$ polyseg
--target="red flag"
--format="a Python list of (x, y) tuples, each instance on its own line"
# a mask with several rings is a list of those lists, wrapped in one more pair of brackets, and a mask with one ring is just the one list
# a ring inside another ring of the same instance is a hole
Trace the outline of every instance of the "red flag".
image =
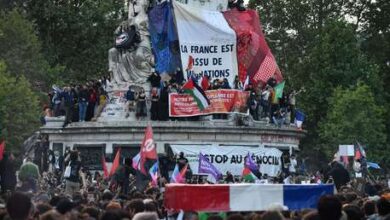
[(0, 145), (0, 161), (3, 159), (5, 147), (5, 141), (3, 140)]
[(201, 85), (202, 88), (205, 92), (209, 87), (209, 80), (208, 76), (204, 75), (202, 78)]
[(104, 178), (107, 178), (109, 175), (107, 168), (106, 161), (105, 162), (105, 157), (106, 156), (102, 155), (102, 165), (104, 176)]
[(115, 172), (119, 166), (120, 162), (120, 160), (121, 148), (119, 148), (114, 159), (111, 169), (109, 176), (112, 176)]
[(141, 153), (141, 172), (146, 175), (145, 167), (144, 166), (147, 159), (151, 159), (154, 160), (158, 159), (156, 148), (156, 146), (153, 139), (153, 133), (151, 125), (148, 125), (148, 126), (145, 131), (145, 135), (142, 143), (141, 146), (140, 155)]
[(190, 54), (188, 61), (188, 64), (186, 70), (192, 70), (193, 69), (194, 59)]
[(180, 172), (180, 177), (184, 180), (185, 179), (185, 175), (187, 171), (188, 167), (188, 163), (187, 163)]

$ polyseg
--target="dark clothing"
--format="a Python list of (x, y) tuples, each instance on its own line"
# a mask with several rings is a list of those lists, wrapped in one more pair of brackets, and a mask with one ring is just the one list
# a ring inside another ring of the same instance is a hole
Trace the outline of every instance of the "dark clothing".
[(71, 168), (70, 176), (67, 178), (66, 178), (67, 180), (72, 182), (76, 182), (78, 183), (80, 179), (79, 170), (80, 172), (81, 166), (81, 162), (77, 160), (73, 161), (68, 162), (71, 164), (69, 164)]
[(186, 164), (188, 164), (188, 159), (184, 157), (181, 157), (177, 159), (177, 163), (180, 171), (183, 169)]
[(160, 75), (156, 73), (154, 73), (148, 77), (148, 81), (150, 82), (152, 87), (160, 88), (158, 87), (160, 87), (160, 83), (161, 79)]
[(228, 174), (225, 178), (224, 182), (225, 181), (227, 183), (234, 183), (234, 176), (232, 174)]
[(89, 97), (88, 93), (89, 92), (83, 89), (81, 90), (80, 91), (78, 95), (78, 102), (87, 102)]
[(158, 104), (159, 102), (159, 96), (157, 95), (153, 95), (151, 99), (152, 102), (150, 112), (151, 110), (151, 120), (158, 120), (158, 116), (159, 108)]
[(164, 121), (168, 120), (169, 116), (169, 102), (168, 104), (169, 96), (168, 89), (169, 88), (165, 87), (163, 88), (162, 88), (159, 101), (159, 116), (160, 120)]
[(126, 93), (126, 100), (129, 101), (134, 101), (135, 100), (134, 93), (134, 92), (129, 89)]
[(72, 91), (68, 92), (64, 92), (63, 95), (64, 100), (65, 114), (66, 118), (65, 119), (65, 124), (73, 122), (72, 121), (73, 114), (74, 108), (74, 95)]
[(340, 189), (341, 186), (345, 185), (350, 181), (350, 177), (349, 173), (341, 164), (335, 163), (332, 167), (332, 168), (328, 173), (328, 175), (333, 177), (334, 183), (337, 189)]
[(121, 193), (126, 194), (128, 194), (129, 190), (129, 174), (136, 175), (136, 173), (134, 169), (130, 166), (125, 165), (121, 165), (116, 171), (113, 177), (118, 186), (121, 186)]
[(258, 113), (258, 103), (256, 99), (256, 96), (255, 95), (251, 95), (249, 99), (248, 98), (248, 103), (247, 103), (250, 113), (252, 116), (254, 120), (259, 120)]
[(94, 116), (94, 112), (95, 106), (97, 102), (97, 94), (95, 90), (90, 90), (89, 93), (88, 104), (86, 112), (86, 116), (85, 120), (88, 121), (90, 121)]
[(231, 89), (231, 88), (228, 82), (226, 81), (225, 83), (224, 81), (221, 87), (223, 89)]
[(5, 156), (1, 162), (0, 163), (0, 169), (1, 185), (1, 189), (3, 193), (9, 190), (13, 191), (15, 188), (17, 182), (16, 177), (15, 165), (13, 161), (9, 160), (8, 157)]
[(136, 114), (137, 117), (145, 117), (147, 116), (146, 101), (146, 97), (145, 93), (141, 93), (140, 95), (139, 93), (138, 99), (136, 105), (137, 109)]

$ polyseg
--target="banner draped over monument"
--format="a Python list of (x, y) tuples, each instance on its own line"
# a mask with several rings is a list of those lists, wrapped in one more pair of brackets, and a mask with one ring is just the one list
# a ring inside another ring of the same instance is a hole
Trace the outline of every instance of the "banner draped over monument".
[(220, 12), (216, 9), (212, 10), (207, 10), (196, 7), (192, 7), (190, 3), (185, 4), (175, 1), (169, 3), (165, 2), (157, 6), (150, 11), (149, 16), (152, 45), (156, 60), (156, 70), (161, 73), (175, 73), (177, 67), (181, 66), (183, 71), (183, 76), (185, 80), (191, 76), (197, 79), (206, 74), (211, 80), (227, 78), (231, 87), (234, 85), (234, 79), (238, 74), (240, 82), (244, 82), (248, 74), (252, 83), (267, 82), (269, 78), (274, 77), (278, 83), (284, 80), (274, 57), (265, 39), (258, 14), (255, 10), (251, 10), (239, 11), (235, 9)]
[(175, 0), (177, 1), (188, 5), (192, 7), (196, 7), (205, 9), (210, 10), (224, 11), (227, 10), (228, 2), (228, 0), (214, 0), (208, 1), (190, 0)]
[(154, 7), (148, 14), (149, 18), (149, 31), (151, 36), (151, 40), (154, 56), (155, 54), (155, 68), (157, 72), (162, 73), (175, 73), (177, 67), (181, 66), (180, 62), (179, 45), (173, 17), (173, 10), (168, 2), (163, 2), (163, 3)]
[(246, 78), (248, 73), (252, 81), (259, 81), (266, 82), (271, 77), (275, 75), (275, 78), (278, 82), (283, 80), (279, 69), (265, 39), (257, 12), (253, 10), (239, 11), (234, 9), (224, 12), (224, 16), (232, 29), (236, 32), (237, 38), (238, 75), (242, 83)]
[(230, 84), (233, 85), (234, 79), (237, 74), (238, 70), (236, 50), (236, 34), (229, 26), (222, 13), (217, 11), (203, 10), (173, 1), (175, 17), (179, 39), (181, 59), (184, 78), (187, 79), (192, 75), (196, 78), (206, 75), (213, 79), (220, 79), (227, 78)]

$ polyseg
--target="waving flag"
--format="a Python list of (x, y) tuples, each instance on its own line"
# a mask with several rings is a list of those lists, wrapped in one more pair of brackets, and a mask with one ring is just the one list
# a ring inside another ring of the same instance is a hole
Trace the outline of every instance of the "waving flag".
[(198, 172), (201, 173), (205, 173), (209, 174), (210, 180), (211, 182), (215, 183), (220, 179), (222, 178), (222, 174), (207, 158), (201, 153), (199, 153), (199, 163)]
[(109, 175), (105, 159), (105, 157), (106, 156), (102, 155), (102, 165), (104, 178), (110, 177), (109, 176)]
[(177, 163), (176, 165), (173, 172), (170, 183), (184, 183), (185, 181), (185, 173), (187, 172), (188, 164), (186, 164), (180, 172), (179, 167)]
[(252, 172), (248, 167), (245, 167), (243, 170), (242, 174), (242, 178), (246, 181), (252, 182), (253, 181), (258, 180), (258, 179)]
[(157, 160), (158, 158), (156, 148), (156, 146), (153, 139), (153, 133), (151, 125), (149, 124), (146, 129), (145, 131), (145, 135), (143, 141), (141, 145), (140, 156), (140, 171), (145, 175), (146, 175), (145, 164), (148, 159), (153, 160)]
[(153, 166), (149, 169), (149, 173), (151, 177), (152, 181), (151, 182), (154, 187), (158, 186), (158, 175), (159, 165), (158, 161), (156, 161)]
[(274, 87), (275, 94), (274, 99), (275, 99), (274, 102), (278, 100), (276, 99), (278, 99), (282, 98), (283, 94), (283, 90), (285, 85), (285, 81), (282, 82), (278, 84)]
[(192, 96), (197, 104), (200, 110), (202, 110), (206, 108), (210, 105), (210, 102), (203, 90), (203, 89), (198, 86), (193, 80), (191, 77), (183, 86), (182, 88), (184, 91), (186, 93)]
[(366, 154), (364, 148), (360, 144), (358, 141), (355, 146), (355, 158), (356, 160), (364, 158), (366, 158)]
[(244, 165), (245, 167), (250, 169), (252, 171), (257, 171), (259, 169), (257, 165), (256, 165), (252, 159), (252, 158), (249, 153), (249, 151), (245, 159), (245, 163)]
[(119, 148), (114, 159), (109, 175), (110, 176), (111, 176), (115, 173), (118, 168), (120, 164), (120, 158), (121, 152), (121, 148)]
[(194, 62), (194, 58), (190, 55), (188, 58), (188, 62), (186, 70), (192, 70), (193, 68)]
[(136, 170), (140, 170), (140, 159), (141, 157), (139, 152), (138, 154), (133, 157), (132, 160), (132, 167)]
[(201, 83), (201, 85), (200, 85), (203, 90), (204, 91), (208, 90), (209, 86), (209, 77), (206, 75), (205, 74), (202, 78)]

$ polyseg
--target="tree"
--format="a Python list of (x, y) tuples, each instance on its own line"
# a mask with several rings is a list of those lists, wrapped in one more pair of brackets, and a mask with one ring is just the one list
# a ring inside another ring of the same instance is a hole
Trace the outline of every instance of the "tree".
[[(382, 32), (374, 31), (367, 31), (371, 33), (382, 33), (389, 29), (387, 25), (390, 21), (386, 18), (387, 4), (385, 0), (379, 0), (382, 10), (372, 9), (370, 1), (362, 0), (352, 1), (332, 0), (310, 1), (298, 1), (276, 0), (271, 3), (262, 1), (250, 0), (249, 6), (258, 10), (260, 15), (267, 39), (287, 82), (287, 92), (290, 87), (297, 89), (304, 87), (306, 91), (297, 97), (297, 105), (306, 113), (307, 117), (305, 128), (308, 132), (307, 136), (301, 142), (302, 153), (311, 156), (320, 157), (324, 148), (319, 137), (319, 123), (326, 121), (325, 117), (328, 111), (329, 104), (328, 100), (335, 88), (339, 87), (346, 89), (356, 85), (360, 81), (365, 82), (374, 93), (375, 101), (382, 106), (385, 101), (384, 83), (386, 79), (382, 66), (375, 60), (371, 59), (372, 55), (367, 56), (367, 49), (361, 43), (367, 44), (363, 38), (369, 34), (361, 34), (360, 30), (363, 25), (374, 23), (381, 27)], [(382, 53), (387, 50), (380, 47), (387, 47), (387, 43), (373, 40), (369, 42), (376, 44), (370, 49), (380, 55), (382, 60), (390, 57)], [(368, 16), (370, 11), (378, 11), (371, 17), (374, 22), (370, 22)]]
[(329, 109), (325, 120), (321, 122), (319, 131), (323, 146), (327, 146), (331, 147), (327, 149), (329, 153), (334, 153), (339, 144), (353, 144), (357, 141), (368, 146), (366, 151), (369, 159), (376, 161), (382, 161), (383, 157), (388, 157), (388, 153), (385, 146), (386, 142), (384, 108), (377, 104), (373, 93), (369, 86), (359, 82), (354, 88), (346, 89), (339, 87), (335, 89), (329, 101)]
[(108, 50), (114, 45), (113, 33), (116, 28), (122, 19), (126, 19), (123, 15), (124, 1), (120, 0), (107, 1), (103, 0), (86, 0), (82, 1), (76, 0), (67, 1), (51, 0), (27, 0), (23, 6), (26, 13), (36, 26), (37, 32), (41, 41), (44, 42), (43, 47), (45, 56), (47, 57), (50, 64), (54, 66), (59, 65), (65, 67), (65, 71), (60, 75), (61, 79), (68, 82), (78, 82), (97, 78), (97, 76), (106, 74), (108, 69)]
[(33, 131), (38, 128), (39, 122), (39, 115), (38, 98), (36, 94), (32, 91), (31, 86), (27, 79), (24, 76), (16, 77), (7, 72), (5, 63), (0, 61), (0, 132), (0, 137), (6, 141), (6, 150), (12, 149), (15, 152), (20, 152), (23, 141), (32, 134)]
[[(390, 13), (390, 2), (386, 0), (379, 0), (377, 1), (370, 1), (369, 10), (363, 14), (363, 19), (365, 22), (360, 33), (364, 37), (363, 42), (363, 47), (364, 51), (371, 60), (379, 65), (380, 71), (382, 75), (384, 85), (390, 85), (390, 20), (387, 18)], [(383, 101), (385, 101), (386, 109), (390, 109), (390, 90), (386, 90), (385, 92)], [(387, 111), (386, 118), (388, 134), (388, 139), (390, 139), (390, 111)]]
[(35, 34), (32, 23), (25, 19), (16, 9), (7, 13), (3, 11), (0, 15), (0, 60), (3, 60), (7, 66), (8, 72), (13, 76), (19, 77), (23, 75), (36, 87), (45, 87), (54, 79), (56, 74), (61, 69), (51, 68), (41, 53), (41, 44), (38, 38)]

